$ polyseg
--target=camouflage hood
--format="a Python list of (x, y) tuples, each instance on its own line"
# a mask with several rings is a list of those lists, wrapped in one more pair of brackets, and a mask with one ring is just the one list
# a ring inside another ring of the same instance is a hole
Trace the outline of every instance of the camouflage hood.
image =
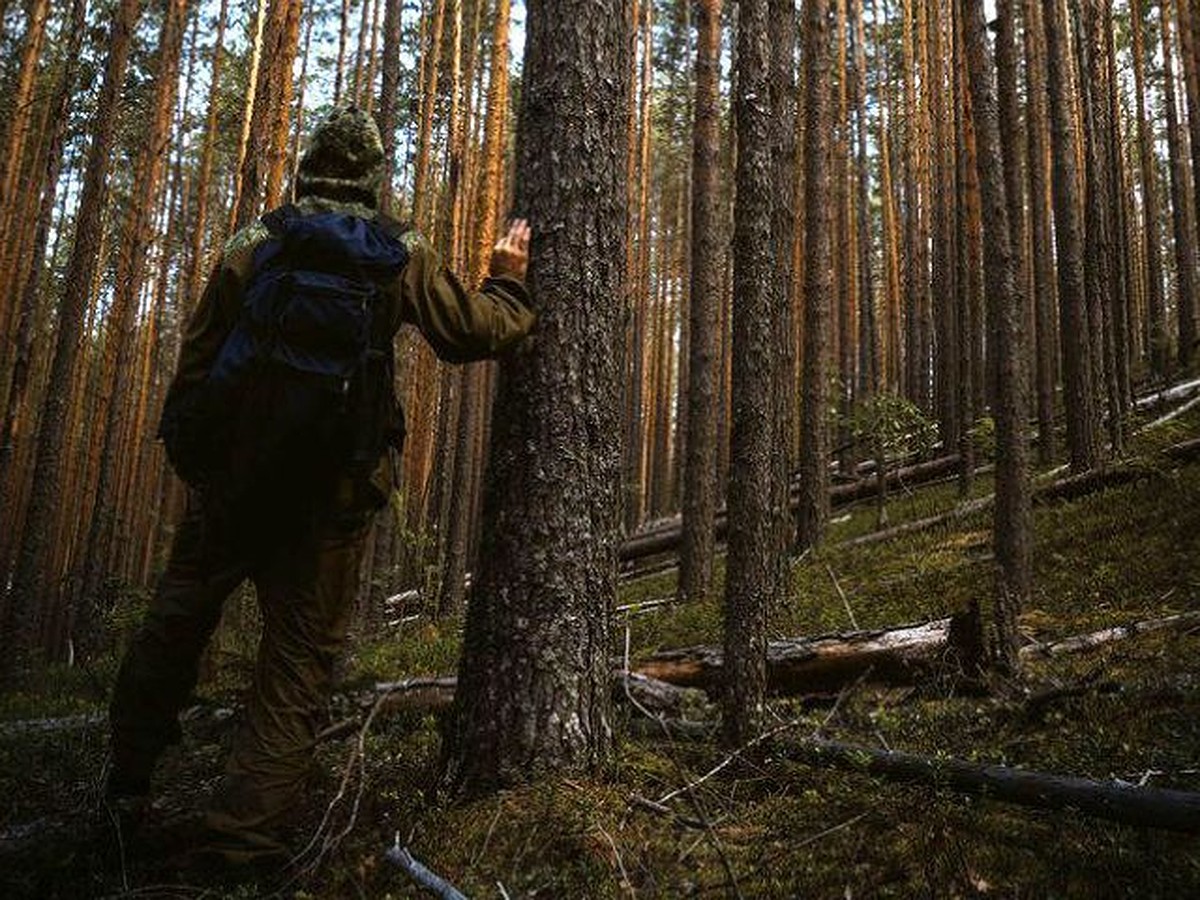
[(334, 109), (327, 119), (318, 126), (299, 165), (295, 194), (298, 200), (309, 196), (330, 200), (362, 204), (373, 210), (377, 206), (385, 175), (384, 149), (378, 127), (370, 114), (353, 106), (343, 106)]

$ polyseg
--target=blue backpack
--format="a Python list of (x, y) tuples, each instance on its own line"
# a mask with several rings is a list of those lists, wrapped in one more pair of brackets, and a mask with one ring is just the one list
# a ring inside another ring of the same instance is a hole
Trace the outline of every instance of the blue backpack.
[(404, 432), (402, 415), (394, 397), (393, 325), (383, 293), (405, 267), (409, 254), (392, 224), (339, 213), (302, 214), (293, 206), (286, 206), (262, 218), (271, 237), (257, 247), (239, 319), (226, 338), (205, 381), (165, 403), (160, 431), (171, 463), (184, 480), (219, 492), (224, 497), (260, 503), (313, 495), (332, 485), (338, 474), (370, 474), (389, 445), (399, 448)]

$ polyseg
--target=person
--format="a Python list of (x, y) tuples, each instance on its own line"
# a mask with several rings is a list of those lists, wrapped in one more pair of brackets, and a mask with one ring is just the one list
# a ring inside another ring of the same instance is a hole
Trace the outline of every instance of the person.
[[(331, 689), (334, 664), (346, 637), (358, 581), (359, 565), (370, 517), (384, 504), (394, 482), (393, 468), (374, 446), (372, 465), (324, 469), (290, 497), (257, 493), (252, 504), (230, 505), (237, 494), (222, 481), (235, 467), (218, 468), (188, 492), (187, 510), (175, 533), (170, 557), (145, 617), (122, 662), (110, 706), (111, 752), (105, 795), (109, 806), (134, 820), (149, 793), (154, 766), (165, 748), (180, 738), (178, 716), (196, 685), (201, 654), (218, 624), (225, 599), (247, 578), (254, 584), (264, 624), (247, 709), (232, 744), (221, 783), (204, 816), (206, 850), (231, 864), (287, 860), (282, 825), (303, 791), (318, 729)], [(492, 252), (490, 276), (476, 293), (466, 290), (419, 233), (377, 212), (385, 175), (384, 145), (372, 116), (356, 108), (340, 107), (315, 130), (297, 171), (294, 204), (283, 210), (283, 223), (321, 220), (360, 233), (370, 222), (370, 238), (397, 262), (381, 284), (388, 375), (392, 372), (392, 338), (401, 324), (412, 323), (443, 361), (464, 362), (497, 357), (527, 336), (536, 318), (524, 284), (530, 234), (528, 223), (516, 220)], [(164, 408), (163, 436), (182, 402), (214, 378), (246, 316), (247, 298), (262, 279), (263, 257), (278, 226), (269, 214), (229, 240), (187, 327), (177, 368)], [(321, 259), (291, 260), (282, 269), (320, 269)], [(232, 459), (240, 454), (236, 439), (227, 450)], [(286, 456), (302, 455), (302, 447), (284, 449)], [(252, 379), (237, 390), (254, 390)]]

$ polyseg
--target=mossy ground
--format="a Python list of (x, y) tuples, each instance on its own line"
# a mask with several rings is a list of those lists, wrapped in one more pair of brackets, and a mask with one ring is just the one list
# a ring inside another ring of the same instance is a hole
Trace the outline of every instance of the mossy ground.
[[(438, 735), (435, 717), (408, 713), (379, 719), (365, 741), (366, 780), (355, 827), (315, 874), (285, 890), (286, 897), (411, 897), (421, 893), (380, 857), (397, 833), (418, 858), (472, 897), (970, 897), (1184, 897), (1200, 895), (1200, 843), (1197, 839), (877, 780), (860, 774), (813, 769), (756, 751), (672, 802), (673, 819), (630, 805), (633, 796), (657, 799), (694, 780), (727, 757), (712, 744), (639, 737), (619, 721), (619, 746), (610, 769), (587, 780), (546, 781), (469, 803), (449, 804), (435, 794)], [(794, 727), (779, 739), (817, 732), (852, 742), (1086, 776), (1200, 791), (1200, 635), (1161, 631), (1087, 653), (1029, 665), (1026, 690), (1086, 685), (1096, 688), (1033, 707), (1018, 694), (962, 695), (938, 685), (912, 689), (858, 687), (833, 700), (778, 700), (771, 712)], [(105, 747), (100, 727), (9, 735), (3, 722), (98, 712), (111, 672), (110, 662), (93, 669), (45, 671), (0, 703), (0, 893), (4, 897), (255, 897), (265, 892), (255, 881), (231, 886), (202, 873), (176, 870), (161, 853), (129, 854), (124, 867), (92, 809)], [(1200, 465), (1163, 465), (1137, 483), (1037, 510), (1036, 594), (1021, 622), (1030, 639), (1046, 640), (1126, 622), (1200, 609)], [(874, 513), (866, 506), (833, 528), (828, 548), (796, 565), (792, 600), (772, 616), (772, 632), (789, 636), (848, 629), (893, 625), (953, 613), (974, 598), (985, 603), (991, 581), (987, 512), (879, 546), (844, 549), (836, 541), (869, 530)], [(352, 684), (453, 671), (458, 645), (456, 629), (414, 624), (384, 640), (360, 643), (348, 662), (346, 680)], [(211, 791), (229, 727), (202, 716), (161, 766), (156, 818), (171, 827)], [(716, 602), (619, 618), (618, 635), (628, 626), (634, 654), (719, 640), (721, 612)], [(321, 748), (321, 771), (306, 809), (297, 813), (297, 835), (311, 834), (339, 785), (353, 740)], [(897, 497), (890, 508), (893, 523), (946, 510), (956, 502), (953, 484)], [(233, 647), (205, 696), (210, 704), (232, 703), (246, 663)], [(628, 584), (621, 600), (631, 603), (671, 596), (674, 576), (666, 574)], [(1200, 418), (1191, 416), (1138, 440), (1138, 452), (1200, 433)]]

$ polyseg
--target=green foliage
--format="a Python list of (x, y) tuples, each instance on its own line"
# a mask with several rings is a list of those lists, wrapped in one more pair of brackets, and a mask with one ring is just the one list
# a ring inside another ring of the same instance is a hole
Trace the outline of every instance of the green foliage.
[(882, 391), (856, 403), (847, 418), (847, 424), (853, 436), (874, 450), (882, 450), (885, 456), (893, 456), (906, 452), (926, 452), (933, 446), (938, 438), (936, 424), (923, 413), (916, 405), (894, 393)]

